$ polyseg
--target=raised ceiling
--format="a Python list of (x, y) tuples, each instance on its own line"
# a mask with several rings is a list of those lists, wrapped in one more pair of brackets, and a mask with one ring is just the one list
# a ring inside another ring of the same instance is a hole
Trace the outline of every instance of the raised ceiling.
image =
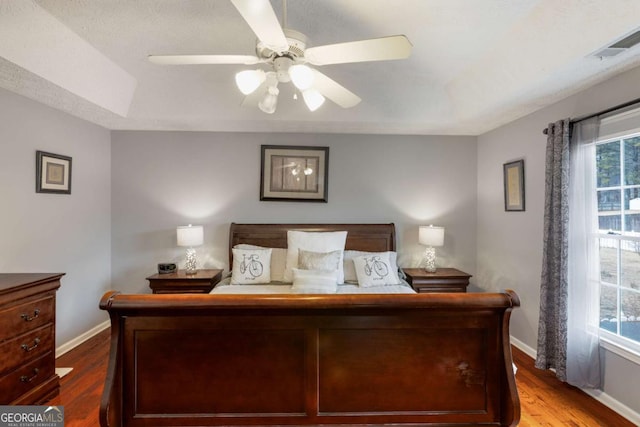
[[(361, 97), (363, 102), (347, 110), (327, 101), (318, 111), (309, 112), (300, 98), (293, 100), (292, 84), (282, 84), (277, 112), (270, 116), (255, 108), (241, 107), (243, 97), (234, 83), (234, 73), (252, 66), (220, 65), (163, 66), (150, 63), (146, 57), (151, 54), (255, 54), (255, 35), (229, 0), (0, 0), (0, 86), (110, 129), (155, 130), (425, 134), (479, 135), (640, 64), (640, 45), (605, 60), (591, 54), (640, 28), (640, 0), (288, 0), (286, 25), (305, 34), (314, 46), (400, 34), (405, 34), (413, 45), (412, 55), (406, 60), (322, 66), (319, 70)], [(282, 0), (271, 0), (278, 17), (282, 17)]]

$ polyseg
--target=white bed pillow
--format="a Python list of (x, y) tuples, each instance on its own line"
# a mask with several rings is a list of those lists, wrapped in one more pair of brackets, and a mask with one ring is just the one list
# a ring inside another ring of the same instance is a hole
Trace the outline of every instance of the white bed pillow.
[(241, 249), (272, 249), (271, 258), (271, 282), (280, 282), (284, 281), (284, 273), (286, 265), (287, 248), (267, 248), (259, 246), (247, 244), (239, 244), (234, 246), (234, 248)]
[(231, 280), (231, 284), (235, 285), (246, 284), (256, 284), (269, 283), (271, 280), (271, 255), (272, 251), (270, 248), (262, 249), (240, 249), (232, 248), (233, 258), (233, 263)]
[(397, 253), (393, 251), (383, 252), (370, 252), (350, 250), (346, 250), (344, 253), (344, 264), (343, 268), (344, 272), (344, 283), (358, 283), (358, 279), (353, 259), (362, 256), (368, 256), (382, 254), (389, 254), (390, 261), (392, 270), (397, 273), (399, 270), (397, 264)]
[(291, 291), (292, 293), (307, 294), (333, 294), (337, 292), (338, 276), (338, 270), (306, 270), (295, 268), (292, 269), (293, 281)]
[(316, 252), (299, 249), (298, 262), (298, 268), (308, 270), (333, 270), (338, 271), (341, 260), (341, 256), (343, 252), (338, 250), (329, 252)]
[(369, 255), (360, 256), (353, 259), (354, 264), (359, 286), (364, 287), (368, 287), (390, 285), (396, 285), (400, 284), (397, 272), (393, 270), (390, 259), (389, 253), (377, 253)]
[[(317, 252), (328, 252), (336, 250), (344, 251), (347, 235), (347, 231), (323, 232), (309, 232), (289, 230), (287, 234), (288, 245), (287, 252), (286, 266), (284, 274), (284, 282), (292, 282), (293, 278), (292, 268), (298, 268), (298, 253), (300, 249)], [(338, 283), (343, 283), (344, 279), (343, 266), (343, 256), (341, 255), (338, 267)]]

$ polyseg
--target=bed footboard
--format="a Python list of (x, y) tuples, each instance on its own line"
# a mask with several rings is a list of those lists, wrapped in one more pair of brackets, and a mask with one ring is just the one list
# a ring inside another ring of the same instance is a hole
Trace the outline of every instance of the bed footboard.
[(111, 351), (100, 416), (101, 426), (332, 425), (517, 425), (521, 413), (514, 376), (509, 338), (509, 312), (520, 303), (514, 291), (499, 293), (391, 295), (126, 295), (113, 292), (105, 294), (99, 306), (110, 313), (112, 331)]

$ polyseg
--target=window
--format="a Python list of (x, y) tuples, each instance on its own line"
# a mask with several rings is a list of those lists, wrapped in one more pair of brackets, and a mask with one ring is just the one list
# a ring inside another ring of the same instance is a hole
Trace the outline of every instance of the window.
[(599, 141), (596, 146), (596, 189), (598, 218), (600, 302), (599, 320), (603, 336), (617, 343), (636, 351), (640, 350), (640, 133), (617, 138)]

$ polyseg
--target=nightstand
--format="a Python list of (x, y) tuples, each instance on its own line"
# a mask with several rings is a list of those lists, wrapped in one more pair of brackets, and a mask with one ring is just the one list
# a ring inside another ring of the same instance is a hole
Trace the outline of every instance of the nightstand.
[(196, 293), (208, 293), (221, 279), (223, 270), (217, 269), (200, 269), (194, 274), (188, 276), (184, 270), (179, 270), (175, 273), (159, 274), (155, 274), (145, 279), (149, 281), (149, 285), (154, 294)]
[(415, 291), (419, 293), (436, 292), (465, 292), (469, 283), (469, 279), (471, 275), (453, 268), (437, 268), (435, 273), (426, 272), (423, 268), (404, 268), (403, 270), (407, 277), (407, 282), (412, 285)]

